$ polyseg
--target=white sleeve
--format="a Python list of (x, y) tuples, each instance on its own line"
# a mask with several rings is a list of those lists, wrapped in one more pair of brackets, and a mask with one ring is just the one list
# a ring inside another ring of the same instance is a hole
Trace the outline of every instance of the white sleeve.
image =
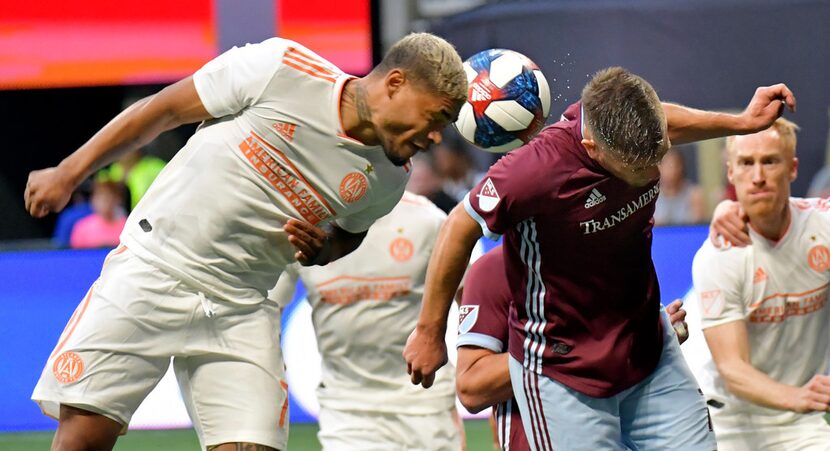
[(707, 241), (695, 256), (692, 268), (693, 282), (701, 315), (701, 324), (704, 329), (722, 324), (745, 319), (747, 315), (747, 310), (744, 294), (745, 275), (744, 264), (747, 248), (739, 249), (720, 250), (716, 249)]
[(299, 278), (299, 273), (296, 267), (299, 264), (291, 264), (286, 267), (280, 276), (275, 287), (268, 292), (267, 297), (270, 300), (277, 303), (280, 307), (284, 307), (292, 301)]
[(405, 181), (388, 195), (376, 201), (364, 209), (351, 215), (337, 219), (334, 221), (337, 226), (351, 233), (358, 233), (366, 231), (374, 222), (390, 213), (400, 200), (403, 194), (406, 185)]
[(291, 41), (277, 38), (273, 38), (257, 44), (248, 44), (243, 47), (234, 47), (206, 64), (193, 74), (193, 78), (197, 92), (205, 107), (212, 116), (217, 118), (234, 114), (257, 101), (281, 64), (283, 56)]

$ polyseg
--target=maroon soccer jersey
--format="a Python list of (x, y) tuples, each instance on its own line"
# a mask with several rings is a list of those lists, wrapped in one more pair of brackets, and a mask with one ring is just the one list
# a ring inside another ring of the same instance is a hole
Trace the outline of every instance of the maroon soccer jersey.
[(529, 370), (546, 375), (575, 390), (594, 397), (611, 396), (641, 381), (655, 368), (662, 350), (662, 328), (659, 318), (659, 288), (651, 256), (653, 213), (659, 188), (656, 181), (643, 187), (632, 187), (613, 176), (588, 156), (582, 144), (581, 104), (569, 106), (560, 122), (546, 128), (528, 144), (502, 157), (464, 200), (465, 209), (481, 226), (486, 236), (505, 235), (505, 269), (516, 314), (510, 322), (509, 352)]
[[(458, 346), (474, 346), (491, 350), (496, 353), (506, 353), (509, 333), (508, 318), (511, 294), (506, 279), (502, 247), (497, 247), (483, 256), (472, 265), (467, 274), (462, 295), (462, 304), (460, 308)], [(502, 451), (530, 451), (518, 407), (514, 399), (493, 407), (497, 434)]]

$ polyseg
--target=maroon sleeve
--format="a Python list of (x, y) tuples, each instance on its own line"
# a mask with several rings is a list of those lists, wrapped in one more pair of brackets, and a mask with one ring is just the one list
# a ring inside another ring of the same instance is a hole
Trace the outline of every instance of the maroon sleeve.
[(475, 346), (487, 349), (497, 353), (505, 352), (507, 348), (508, 332), (508, 316), (510, 297), (505, 271), (501, 245), (483, 256), (473, 264), (468, 273), (462, 295), (462, 303), (459, 309), (459, 335), (456, 346)]
[(563, 114), (560, 122), (546, 128), (527, 144), (507, 154), (490, 167), (486, 175), (464, 198), (463, 203), (468, 214), (479, 223), (485, 236), (495, 239), (526, 219), (536, 216), (542, 208), (547, 212), (556, 207), (554, 200), (558, 193), (559, 186), (572, 175), (573, 167), (569, 154), (573, 153), (572, 148), (580, 146), (581, 126), (580, 104), (576, 103), (568, 108)]

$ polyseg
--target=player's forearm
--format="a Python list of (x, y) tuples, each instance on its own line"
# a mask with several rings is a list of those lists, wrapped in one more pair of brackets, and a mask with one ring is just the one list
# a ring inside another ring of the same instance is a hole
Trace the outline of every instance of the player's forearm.
[(166, 88), (157, 94), (143, 99), (130, 106), (113, 119), (77, 150), (65, 159), (59, 165), (76, 185), (104, 166), (116, 160), (120, 155), (144, 146), (163, 132), (174, 128), (185, 123), (197, 122), (210, 117), (198, 98), (192, 80), (188, 78)]
[(441, 229), (435, 243), (429, 263), (427, 272), (425, 290), (418, 323), (419, 328), (433, 329), (440, 331), (445, 329), (449, 308), (468, 264), (470, 255), (475, 244), (481, 235), (481, 230), (477, 223), (464, 211), (463, 206), (459, 205), (453, 210)]
[(794, 410), (793, 401), (799, 388), (778, 382), (746, 362), (740, 361), (734, 361), (728, 363), (718, 364), (718, 371), (724, 379), (727, 390), (735, 396), (758, 405), (781, 410)]
[[(460, 401), (470, 412), (475, 413), (493, 405), (510, 400), (513, 396), (508, 365), (508, 353), (503, 353), (487, 355), (478, 359), (469, 367), (463, 370), (459, 367), (456, 380), (457, 392)], [(459, 353), (463, 352), (460, 348)]]
[(683, 144), (703, 140), (739, 134), (744, 134), (750, 132), (738, 115), (724, 113), (699, 110), (671, 103), (662, 103), (667, 120), (669, 137), (672, 144)]

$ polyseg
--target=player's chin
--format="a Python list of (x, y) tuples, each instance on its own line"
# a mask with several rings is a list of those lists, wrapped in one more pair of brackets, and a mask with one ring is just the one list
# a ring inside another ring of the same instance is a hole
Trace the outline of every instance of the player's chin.
[(409, 160), (411, 156), (407, 154), (405, 155), (400, 155), (404, 152), (399, 153), (384, 147), (384, 151), (386, 158), (396, 166), (400, 167), (405, 165)]

